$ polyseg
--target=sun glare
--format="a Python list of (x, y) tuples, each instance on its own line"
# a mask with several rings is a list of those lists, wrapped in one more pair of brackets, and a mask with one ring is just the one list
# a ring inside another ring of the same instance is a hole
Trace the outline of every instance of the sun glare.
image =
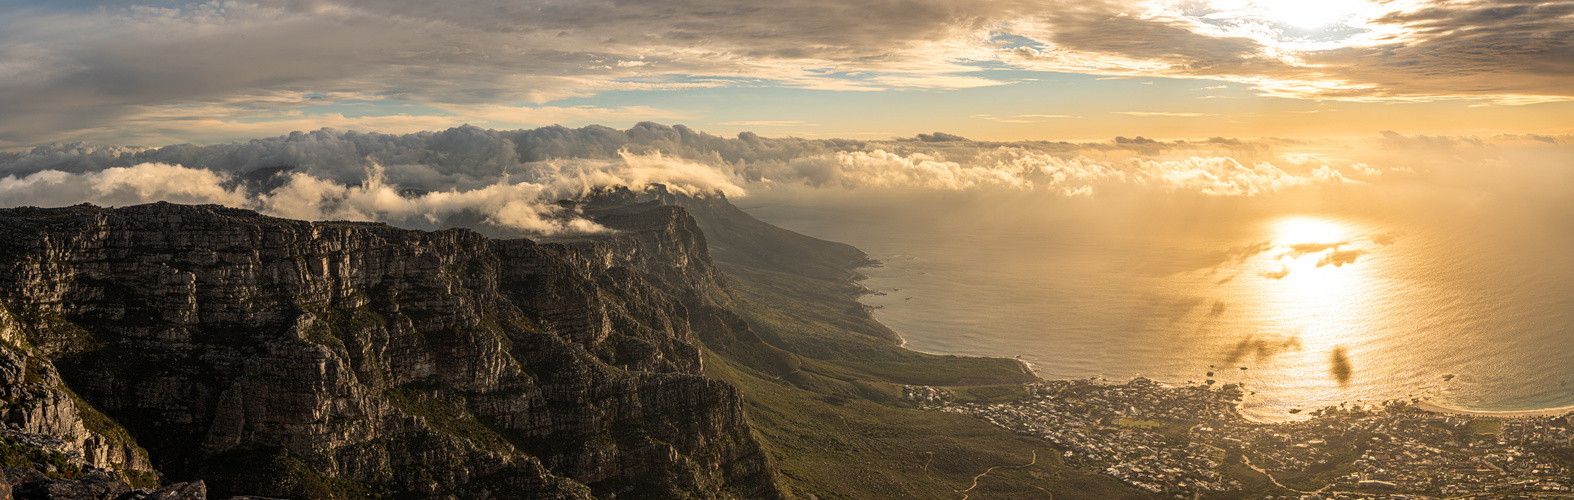
[(1284, 359), (1286, 368), (1306, 377), (1323, 377), (1330, 354), (1341, 345), (1358, 339), (1366, 331), (1370, 309), (1372, 283), (1362, 236), (1368, 232), (1356, 224), (1342, 220), (1312, 216), (1291, 216), (1269, 221), (1263, 226), (1263, 235), (1271, 240), (1271, 249), (1262, 253), (1257, 265), (1259, 279), (1249, 281), (1240, 302), (1252, 302), (1263, 308), (1269, 323), (1284, 336), (1295, 340), (1302, 350)]
[(1278, 220), (1273, 223), (1273, 236), (1276, 242), (1285, 245), (1311, 244), (1322, 243), (1336, 243), (1348, 240), (1350, 236), (1341, 224), (1329, 220), (1310, 217), (1292, 217)]

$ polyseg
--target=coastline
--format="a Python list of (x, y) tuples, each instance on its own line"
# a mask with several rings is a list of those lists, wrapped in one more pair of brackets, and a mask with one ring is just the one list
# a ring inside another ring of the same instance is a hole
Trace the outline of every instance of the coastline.
[[(937, 355), (966, 356), (958, 354), (915, 349), (900, 331), (892, 328), (879, 317), (879, 307), (863, 302), (864, 297), (872, 295), (886, 295), (881, 291), (871, 288), (864, 283), (870, 277), (861, 271), (867, 268), (884, 267), (885, 262), (865, 254), (864, 258), (849, 264), (851, 274), (846, 282), (854, 288), (854, 292), (848, 294), (855, 302), (859, 303), (870, 318), (886, 326), (895, 338), (897, 347), (911, 351)], [(1423, 398), (1412, 402), (1418, 409), (1435, 414), (1473, 418), (1510, 419), (1517, 418), (1553, 418), (1574, 414), (1574, 405), (1558, 407), (1522, 410), (1469, 410), (1450, 407)], [(1080, 378), (1047, 378), (1040, 374), (1036, 366), (1019, 356), (1014, 357), (1004, 356), (980, 356), (1013, 360), (1024, 372), (1044, 381), (1062, 380), (1073, 381), (1084, 380)], [(1268, 423), (1297, 420), (1294, 412), (1270, 417), (1263, 415), (1251, 415), (1238, 405), (1237, 410), (1243, 418), (1260, 423)], [(1151, 379), (1157, 383), (1172, 387), (1190, 386), (1187, 382)], [(1117, 385), (1122, 382), (1117, 379), (1104, 382)]]
[(1574, 412), (1574, 406), (1527, 410), (1501, 411), (1466, 410), (1443, 406), (1426, 399), (1421, 399), (1415, 403), (1417, 407), (1425, 411), (1438, 414), (1461, 416), (1491, 418), (1526, 418), (1549, 417), (1560, 417)]
[[(1464, 417), (1502, 419), (1523, 418), (1553, 418), (1574, 414), (1574, 405), (1548, 408), (1521, 410), (1469, 410), (1450, 407), (1423, 398), (1412, 402), (1417, 408), (1430, 413)], [(877, 313), (878, 307), (863, 303), (860, 299), (864, 296), (881, 293), (863, 285), (862, 280), (869, 278), (861, 273), (857, 273), (857, 277), (850, 282), (862, 291), (851, 297), (862, 305), (869, 317), (883, 324)], [(1059, 380), (1076, 381), (1085, 380), (1078, 378), (1060, 378), (1052, 379), (1041, 376), (1035, 366), (1020, 357), (1010, 358), (1003, 356), (987, 356), (1005, 359), (1012, 359), (1028, 373), (1045, 381)], [(912, 348), (905, 337), (897, 330), (886, 325), (896, 337), (898, 347), (917, 352), (940, 355), (957, 355), (949, 353), (926, 351)], [(1292, 414), (1281, 415), (1277, 418), (1254, 417), (1243, 411), (1240, 415), (1250, 421), (1261, 423), (1271, 423), (1296, 420)], [(1150, 379), (1159, 384), (1174, 387), (1191, 385), (1185, 382)], [(1118, 385), (1122, 382), (1112, 380), (1101, 383), (1114, 385)], [(1135, 377), (1147, 378), (1139, 374)], [(880, 261), (869, 259), (873, 262), (879, 263)]]
[[(1503, 419), (1520, 418), (1555, 418), (1574, 413), (1574, 405), (1549, 408), (1522, 410), (1467, 410), (1445, 406), (1423, 398), (1413, 402), (1417, 408), (1430, 413), (1466, 417)], [(859, 292), (851, 295), (851, 298), (863, 306), (870, 318), (885, 325), (876, 312), (880, 307), (867, 305), (860, 300), (864, 296), (882, 293), (866, 286), (862, 283), (868, 276), (856, 271), (864, 267), (878, 267), (883, 262), (873, 259), (867, 259), (875, 265), (866, 265), (855, 268), (855, 275), (849, 282), (858, 288)], [(1042, 377), (1034, 366), (1020, 357), (1010, 358), (1002, 356), (989, 356), (1004, 359), (1013, 359), (1027, 373), (1046, 381), (1058, 380), (1075, 381), (1084, 380), (1077, 378), (1051, 379)], [(895, 335), (898, 347), (917, 352), (940, 355), (957, 355), (948, 353), (924, 351), (910, 347), (906, 338), (898, 330), (886, 326)], [(1251, 421), (1261, 423), (1271, 423), (1290, 420), (1253, 418), (1244, 412), (1239, 415)], [(1159, 384), (1174, 387), (1186, 386), (1192, 384), (1180, 382), (1150, 379)], [(1107, 381), (1101, 383), (1117, 385), (1122, 382)], [(1146, 378), (1139, 374), (1135, 377)]]
[[(858, 270), (871, 267), (883, 267), (884, 261), (868, 257), (866, 253), (864, 258), (853, 263), (850, 269), (853, 274), (846, 282), (855, 287), (855, 291), (848, 296), (861, 306), (868, 317), (886, 327), (895, 337), (897, 347), (914, 352), (937, 355), (962, 356), (969, 356), (964, 355), (924, 351), (910, 347), (907, 340), (899, 331), (880, 320), (875, 311), (882, 307), (872, 306), (861, 301), (862, 297), (870, 295), (885, 295), (884, 292), (867, 287), (862, 282), (869, 277)], [(1039, 375), (1034, 365), (1018, 356), (1011, 358), (999, 356), (982, 356), (1015, 361), (1024, 374), (1028, 374), (1043, 381), (1048, 380)]]

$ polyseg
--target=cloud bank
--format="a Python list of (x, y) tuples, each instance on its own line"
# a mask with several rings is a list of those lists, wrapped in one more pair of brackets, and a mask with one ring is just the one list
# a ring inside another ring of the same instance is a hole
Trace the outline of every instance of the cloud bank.
[[(544, 235), (602, 230), (554, 203), (614, 186), (642, 189), (658, 183), (675, 193), (743, 197), (753, 192), (812, 189), (1001, 190), (1074, 198), (1136, 193), (1201, 197), (1252, 197), (1357, 186), (1373, 182), (1411, 182), (1421, 177), (1411, 165), (1430, 168), (1423, 157), (1393, 168), (1386, 160), (1366, 161), (1303, 151), (1312, 145), (1294, 141), (1214, 138), (1202, 141), (1158, 141), (1137, 137), (1095, 142), (981, 142), (939, 132), (915, 138), (876, 141), (769, 138), (746, 132), (727, 139), (686, 127), (645, 123), (623, 130), (594, 126), (574, 129), (559, 127), (504, 131), (467, 127), (400, 135), (321, 130), (212, 146), (179, 145), (151, 148), (58, 143), (22, 153), (0, 153), (0, 205), (134, 204), (158, 201), (225, 204), (297, 219), (371, 220), (424, 229), (442, 227), (469, 214), (497, 226)], [(1373, 151), (1410, 156), (1448, 144), (1450, 158), (1477, 153), (1487, 165), (1503, 162), (1490, 154), (1526, 143), (1567, 153), (1569, 137), (1433, 138), (1390, 134), (1372, 140)], [(1330, 150), (1348, 152), (1347, 146), (1323, 145)]]
[(214, 204), (253, 209), (266, 214), (293, 219), (379, 221), (403, 227), (426, 229), (478, 224), (539, 235), (598, 233), (608, 230), (552, 202), (580, 197), (604, 187), (631, 186), (642, 189), (660, 183), (670, 191), (704, 196), (716, 193), (742, 195), (742, 190), (711, 169), (654, 155), (625, 155), (617, 161), (594, 160), (550, 162), (542, 167), (558, 172), (542, 182), (513, 182), (505, 175), (493, 183), (472, 188), (431, 191), (389, 183), (385, 167), (371, 162), (358, 182), (344, 183), (302, 172), (267, 169), (259, 171), (277, 176), (263, 181), (276, 184), (259, 190), (258, 176), (159, 163), (138, 163), (132, 166), (73, 172), (51, 169), (0, 178), (0, 206), (55, 206), (83, 203), (112, 206), (165, 201), (190, 204)]

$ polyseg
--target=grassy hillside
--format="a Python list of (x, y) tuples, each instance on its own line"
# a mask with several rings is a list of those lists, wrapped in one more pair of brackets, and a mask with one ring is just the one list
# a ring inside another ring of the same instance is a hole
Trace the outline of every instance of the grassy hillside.
[[(992, 400), (1022, 397), (1021, 383), (1037, 379), (1015, 360), (933, 355), (901, 349), (893, 332), (873, 319), (852, 296), (859, 288), (848, 281), (866, 258), (853, 247), (813, 239), (759, 222), (724, 202), (686, 203), (701, 225), (728, 284), (712, 297), (748, 327), (706, 337), (706, 375), (733, 383), (743, 390), (749, 415), (792, 489), (802, 498), (1058, 498), (1150, 498), (1143, 492), (1126, 486), (1109, 477), (1064, 466), (1057, 450), (1039, 438), (1020, 436), (969, 416), (920, 410), (901, 398), (903, 384), (951, 387), (959, 397)], [(787, 249), (764, 258), (749, 249)], [(784, 233), (795, 235), (790, 244), (773, 244)], [(708, 210), (720, 205), (729, 210), (720, 216)]]
[[(1057, 451), (1042, 440), (1013, 434), (968, 416), (911, 409), (879, 400), (847, 394), (845, 384), (797, 384), (741, 365), (714, 353), (706, 359), (706, 375), (731, 382), (743, 390), (748, 413), (793, 492), (800, 498), (845, 499), (898, 498), (925, 499), (956, 499), (964, 493), (973, 498), (1073, 499), (1148, 498), (1142, 493), (1108, 477), (1063, 466)], [(881, 390), (880, 383), (861, 381), (872, 390)]]

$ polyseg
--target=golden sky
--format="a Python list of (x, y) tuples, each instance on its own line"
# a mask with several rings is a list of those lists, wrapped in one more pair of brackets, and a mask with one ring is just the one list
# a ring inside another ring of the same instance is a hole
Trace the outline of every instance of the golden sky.
[(1141, 1), (835, 0), (501, 1), (248, 0), (197, 2), (0, 2), (0, 148), (12, 150), (56, 142), (137, 144), (210, 143), (324, 128), (402, 133), (472, 124), (487, 128), (601, 124), (622, 127), (649, 119), (725, 134), (744, 131), (805, 137), (887, 138), (937, 130), (987, 140), (1081, 140), (1139, 135), (1154, 137), (1370, 136), (1385, 130), (1424, 134), (1568, 133), (1574, 125), (1574, 2), (1455, 0), (1157, 0)]

